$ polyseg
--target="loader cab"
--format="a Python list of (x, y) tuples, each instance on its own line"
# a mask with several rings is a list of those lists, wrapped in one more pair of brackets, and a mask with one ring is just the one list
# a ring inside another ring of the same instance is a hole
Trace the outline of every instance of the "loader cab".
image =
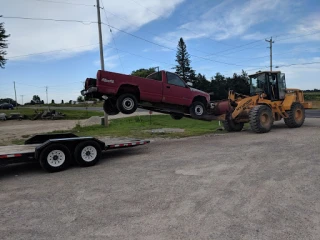
[(273, 101), (279, 100), (283, 100), (285, 97), (286, 91), (285, 74), (280, 72), (281, 71), (265, 71), (263, 72), (258, 72), (255, 74), (249, 75), (250, 79), (250, 95), (253, 96), (253, 95), (265, 93), (267, 95), (266, 99)]

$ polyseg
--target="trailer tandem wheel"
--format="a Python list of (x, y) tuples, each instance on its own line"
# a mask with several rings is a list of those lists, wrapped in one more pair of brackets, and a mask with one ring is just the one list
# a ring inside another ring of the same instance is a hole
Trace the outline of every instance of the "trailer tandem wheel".
[(74, 153), (75, 160), (79, 166), (81, 166), (86, 167), (95, 165), (100, 159), (102, 150), (100, 146), (97, 142), (90, 140), (88, 141), (80, 142), (76, 147)]
[(41, 167), (45, 170), (49, 172), (55, 172), (63, 170), (67, 168), (70, 162), (71, 156), (69, 149), (65, 146), (64, 145), (55, 143), (56, 144), (51, 144), (44, 148), (41, 153), (39, 159)]

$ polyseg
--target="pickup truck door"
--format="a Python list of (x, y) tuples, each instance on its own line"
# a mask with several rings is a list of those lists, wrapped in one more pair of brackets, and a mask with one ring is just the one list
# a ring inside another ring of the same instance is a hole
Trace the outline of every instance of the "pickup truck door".
[(190, 106), (191, 102), (192, 102), (191, 95), (191, 90), (179, 76), (173, 73), (167, 72), (166, 74), (166, 78), (163, 83), (163, 95), (162, 102), (172, 104), (186, 106)]

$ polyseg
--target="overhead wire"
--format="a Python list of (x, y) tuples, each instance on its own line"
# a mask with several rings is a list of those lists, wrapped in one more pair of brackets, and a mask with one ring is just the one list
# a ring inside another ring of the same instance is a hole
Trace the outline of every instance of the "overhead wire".
[[(163, 18), (162, 16), (149, 9), (149, 8), (145, 6), (139, 2), (135, 0), (130, 0), (132, 1), (143, 7), (150, 12), (157, 16), (161, 18)], [(228, 44), (227, 44), (211, 38), (206, 36), (204, 37), (206, 38), (217, 43), (228, 46), (232, 46)], [(198, 35), (200, 34), (188, 28), (184, 27), (179, 27), (182, 29), (184, 29), (196, 35)], [(173, 26), (177, 27), (176, 25)]]
[[(120, 56), (115, 40), (113, 33), (111, 28), (109, 28), (110, 33), (112, 38), (113, 43), (117, 52), (117, 55), (121, 66), (123, 71), (124, 71), (124, 68), (123, 63)], [(104, 7), (103, 1), (101, 1), (102, 5), (105, 15), (107, 22), (109, 25), (109, 20), (107, 16), (107, 14)]]
[[(150, 43), (158, 46), (164, 48), (168, 49), (172, 51), (176, 51), (177, 50), (163, 45), (161, 44), (156, 43), (149, 40), (133, 34), (118, 28), (106, 23), (101, 22), (101, 24), (108, 26), (119, 31), (136, 38)], [(24, 19), (27, 20), (38, 20), (53, 21), (68, 22), (72, 22), (83, 23), (83, 21), (77, 20), (56, 19), (48, 18), (34, 18), (16, 17), (12, 17), (2, 16), (2, 18)], [(242, 65), (236, 64), (219, 61), (199, 56), (192, 54), (189, 55), (191, 56), (209, 61), (223, 64), (237, 66), (244, 66)], [(95, 23), (97, 23), (96, 21), (87, 22), (90, 24)]]
[(62, 4), (77, 5), (82, 6), (86, 6), (95, 7), (95, 5), (81, 4), (82, 3), (68, 2), (57, 1), (49, 0), (35, 0), (33, 1), (44, 2), (53, 3)]

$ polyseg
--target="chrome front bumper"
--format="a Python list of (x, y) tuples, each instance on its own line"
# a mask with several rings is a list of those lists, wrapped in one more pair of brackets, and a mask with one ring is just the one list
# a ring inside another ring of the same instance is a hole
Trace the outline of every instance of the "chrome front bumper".
[(90, 93), (97, 92), (97, 87), (91, 87), (86, 90), (82, 90), (81, 92), (81, 95), (84, 96)]

